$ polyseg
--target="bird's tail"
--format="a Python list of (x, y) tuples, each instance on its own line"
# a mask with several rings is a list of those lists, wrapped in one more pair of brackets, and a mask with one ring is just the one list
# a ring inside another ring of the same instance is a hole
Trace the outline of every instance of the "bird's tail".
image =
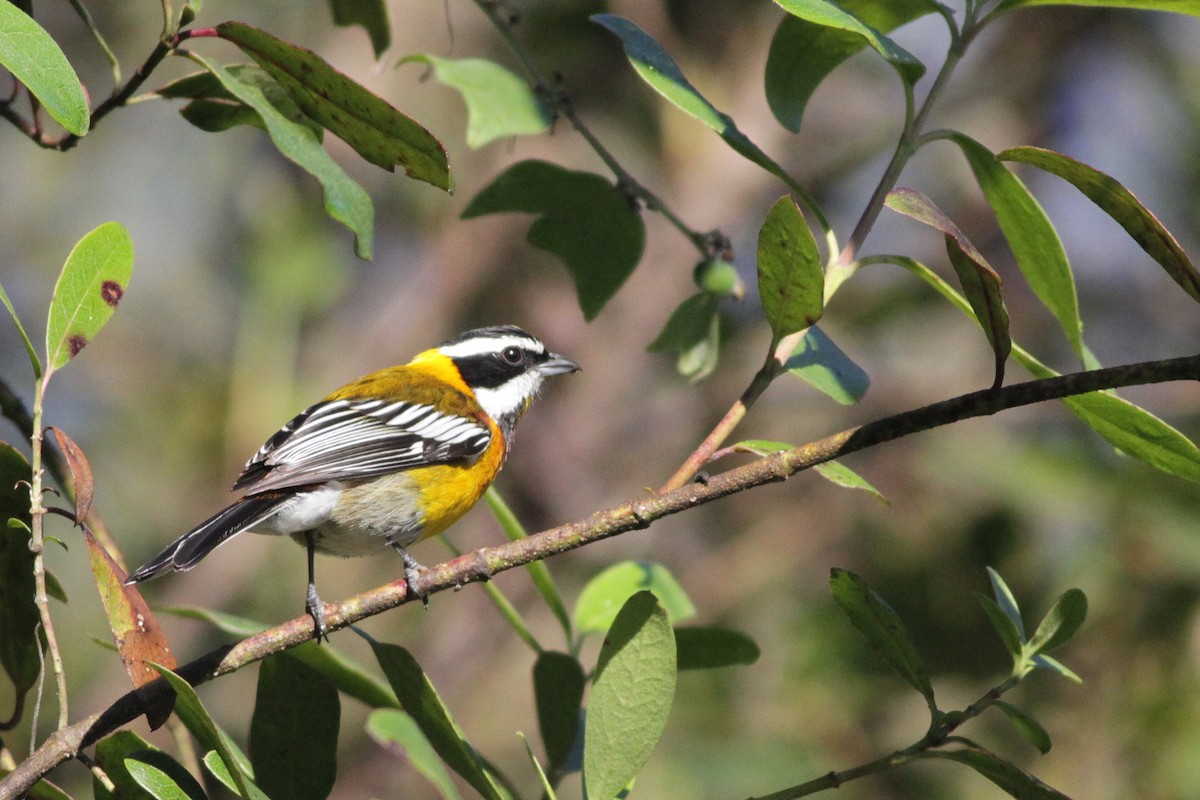
[(153, 578), (167, 571), (183, 571), (190, 570), (218, 546), (235, 535), (262, 522), (276, 512), (282, 504), (291, 498), (290, 494), (273, 492), (247, 496), (221, 511), (176, 540), (155, 557), (129, 575), (126, 581), (127, 585)]

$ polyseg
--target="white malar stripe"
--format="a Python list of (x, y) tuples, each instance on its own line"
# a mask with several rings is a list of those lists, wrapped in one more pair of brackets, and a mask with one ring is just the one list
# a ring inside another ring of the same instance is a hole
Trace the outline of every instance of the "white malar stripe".
[(545, 353), (545, 347), (541, 342), (533, 338), (513, 335), (485, 336), (470, 339), (450, 345), (440, 347), (439, 352), (451, 358), (460, 358), (491, 353), (498, 353), (508, 347), (512, 346), (538, 353)]
[(474, 393), (477, 400), (486, 413), (495, 420), (523, 411), (527, 403), (537, 394), (545, 377), (536, 370), (530, 370), (495, 388), (475, 388)]

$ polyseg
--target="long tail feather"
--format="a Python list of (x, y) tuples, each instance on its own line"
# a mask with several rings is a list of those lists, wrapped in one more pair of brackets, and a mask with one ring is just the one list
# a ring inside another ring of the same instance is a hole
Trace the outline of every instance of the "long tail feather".
[(183, 571), (190, 570), (218, 546), (239, 533), (260, 523), (278, 511), (279, 507), (292, 497), (287, 493), (268, 493), (247, 496), (213, 516), (176, 540), (155, 557), (129, 575), (125, 583), (130, 584), (150, 579), (168, 571)]

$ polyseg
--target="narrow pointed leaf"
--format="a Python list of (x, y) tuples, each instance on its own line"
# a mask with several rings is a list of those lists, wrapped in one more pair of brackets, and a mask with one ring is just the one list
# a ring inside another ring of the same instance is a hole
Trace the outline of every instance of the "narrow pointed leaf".
[(528, 83), (495, 62), (478, 58), (452, 59), (421, 53), (405, 57), (399, 63), (418, 62), (430, 65), (438, 81), (458, 91), (466, 104), (468, 113), (466, 141), (470, 148), (479, 148), (497, 139), (515, 136), (540, 134), (548, 130), (553, 117), (543, 103), (538, 100)]
[(837, 461), (830, 461), (815, 466), (814, 470), (825, 479), (841, 487), (864, 491), (886, 505), (890, 505), (889, 501), (872, 485), (854, 471)]
[(997, 155), (997, 159), (1027, 163), (1065, 179), (1077, 188), (1115, 221), (1194, 299), (1200, 301), (1200, 274), (1176, 239), (1132, 193), (1112, 177), (1083, 163), (1062, 154), (1036, 147), (1019, 147), (1003, 151)]
[(370, 39), (375, 57), (379, 59), (391, 44), (391, 35), (385, 0), (328, 0), (335, 25), (342, 27), (358, 25), (364, 28)]
[(987, 567), (987, 572), (997, 606), (1011, 622), (1019, 635), (1019, 641), (1023, 644), (1027, 638), (1021, 613), (1017, 602), (1011, 590), (998, 572), (991, 567)]
[[(865, 45), (869, 45), (895, 69), (906, 83), (913, 84), (924, 74), (925, 68), (920, 60), (842, 5), (824, 0), (776, 0), (776, 4), (789, 14), (814, 24), (842, 31), (857, 37)], [(931, 5), (927, 5), (924, 13), (934, 10)]]
[(216, 27), (219, 36), (234, 43), (281, 84), (304, 112), (347, 143), (366, 160), (390, 171), (398, 164), (411, 177), (447, 191), (453, 188), (446, 153), (440, 142), (418, 123), (333, 67), (313, 52), (290, 44), (263, 31), (238, 22), (225, 22)]
[(831, 572), (830, 586), (834, 599), (879, 656), (898, 674), (924, 696), (931, 710), (936, 708), (931, 682), (908, 632), (900, 619), (887, 603), (856, 574), (835, 567)]
[(1051, 739), (1041, 724), (1026, 711), (1002, 700), (998, 700), (993, 704), (1004, 713), (1020, 733), (1044, 755), (1050, 751), (1052, 747)]
[(444, 800), (461, 800), (461, 796), (438, 755), (413, 718), (400, 709), (378, 709), (369, 715), (366, 727), (367, 734), (390, 754), (406, 760), (433, 785)]
[(1079, 357), (1084, 359), (1082, 328), (1074, 279), (1069, 262), (1056, 231), (1043, 210), (1027, 189), (989, 150), (973, 139), (957, 132), (947, 137), (961, 148), (989, 205), (992, 209), (1020, 269), (1032, 290), (1057, 319)]
[(1069, 798), (1012, 763), (983, 748), (963, 748), (952, 750), (932, 750), (923, 752), (920, 757), (946, 759), (967, 765), (1017, 800), (1069, 800)]
[[(183, 99), (191, 101), (180, 109), (181, 115), (193, 125), (208, 132), (219, 132), (244, 124), (266, 130), (266, 124), (256, 110), (239, 100), (210, 71), (200, 71), (175, 80), (159, 88), (154, 94), (169, 99)], [(264, 70), (253, 64), (230, 64), (223, 67), (241, 82), (258, 88), (266, 99), (285, 117), (293, 122), (309, 128), (319, 141), (323, 136), (325, 128), (304, 114), (288, 92)]]
[[(782, 125), (793, 132), (799, 131), (807, 102), (817, 87), (835, 68), (868, 44), (868, 39), (856, 30), (831, 26), (789, 13), (780, 23), (773, 37), (768, 55), (765, 76), (766, 95), (773, 113)], [(867, 28), (882, 35), (904, 24), (934, 11), (936, 6), (932, 0), (842, 0), (837, 4), (843, 13), (851, 15)]]
[(533, 686), (540, 733), (546, 756), (547, 766), (556, 771), (564, 765), (575, 744), (580, 732), (579, 723), (586, 678), (582, 667), (577, 659), (565, 653), (545, 651), (538, 657), (533, 670)]
[(48, 430), (52, 430), (56, 441), (67, 463), (75, 497), (75, 505), (74, 516), (77, 523), (83, 521), (89, 513), (94, 497), (94, 479), (90, 463), (80, 447), (60, 428), (51, 426)]
[(561, 258), (573, 277), (581, 309), (588, 320), (593, 319), (627, 279), (637, 265), (643, 251), (645, 235), (643, 220), (626, 195), (617, 187), (597, 174), (568, 170), (547, 161), (522, 161), (509, 168), (474, 197), (462, 214), (464, 220), (495, 213), (516, 212), (538, 214), (526, 237), (531, 244)]
[(539, 777), (541, 783), (545, 800), (557, 800), (557, 795), (545, 771), (535, 755), (527, 737), (523, 733), (518, 733), (525, 746), (527, 754)]
[[(0, 441), (0, 663), (12, 682), (14, 698), (21, 698), (37, 683), (40, 670), (42, 644), (38, 632), (40, 617), (35, 601), (34, 555), (29, 548), (30, 498), (28, 488), (22, 483), (31, 480), (31, 467), (23, 455), (9, 444)], [(9, 719), (9, 709), (0, 707), (0, 721)], [(24, 527), (12, 527), (7, 523), (11, 519), (20, 520)]]
[(1036, 667), (1054, 672), (1074, 683), (1082, 685), (1083, 681), (1078, 675), (1063, 664), (1055, 659), (1047, 655), (1038, 655), (1033, 658), (1032, 662)]
[(762, 653), (756, 642), (746, 634), (732, 629), (710, 626), (682, 626), (675, 629), (678, 670), (714, 669), (729, 666), (748, 665), (756, 662)]
[(808, 328), (795, 349), (784, 364), (784, 369), (841, 404), (850, 405), (858, 402), (866, 393), (870, 385), (870, 376), (856, 363), (817, 325)]
[(244, 775), (240, 777), (241, 787), (239, 785), (236, 771), (231, 771), (226, 761), (216, 750), (205, 753), (202, 760), (204, 765), (213, 776), (229, 791), (248, 800), (274, 800), (266, 795), (249, 777)]
[[(96, 745), (95, 758), (96, 764), (115, 785), (119, 797), (135, 800), (151, 796), (159, 800), (183, 798), (190, 800), (202, 800), (206, 797), (196, 781), (185, 768), (165, 752), (154, 746), (133, 731), (120, 731), (103, 739)], [(114, 797), (99, 780), (94, 778), (93, 785), (96, 800), (104, 800)]]
[(42, 377), (42, 363), (34, 347), (9, 298), (2, 285), (0, 285), (0, 301), (7, 310), (16, 327), (25, 347), (29, 360), (34, 372), (35, 377)]
[(1014, 659), (1019, 661), (1022, 657), (1023, 642), (1021, 632), (997, 602), (981, 594), (976, 594), (977, 598), (992, 624), (1005, 648)]
[(271, 797), (301, 800), (324, 800), (333, 789), (337, 775), (336, 750), (340, 719), (340, 703), (336, 687), (317, 670), (284, 652), (267, 658), (260, 666), (254, 709), (250, 725), (249, 746), (256, 784)]
[(485, 769), (483, 762), (442, 701), (433, 685), (410, 653), (401, 646), (371, 641), (371, 647), (386, 677), (404, 709), (415, 721), (441, 759), (482, 795), (490, 800), (502, 800), (503, 796)]
[(642, 591), (651, 591), (664, 606), (672, 621), (677, 623), (694, 615), (695, 608), (678, 580), (663, 566), (649, 562), (624, 561), (611, 566), (592, 578), (580, 593), (574, 612), (575, 626), (580, 634), (605, 633), (629, 598)]
[(280, 113), (258, 87), (242, 81), (219, 64), (208, 61), (193, 53), (192, 57), (201, 62), (238, 101), (252, 108), (259, 114), (273, 142), (280, 153), (316, 178), (324, 188), (324, 204), (327, 213), (354, 233), (356, 254), (367, 261), (371, 259), (373, 231), (373, 204), (367, 193), (334, 162), (308, 127), (295, 123)]
[(81, 82), (61, 49), (49, 34), (23, 10), (9, 0), (0, 0), (0, 66), (12, 74), (15, 79), (26, 86), (51, 116), (70, 133), (81, 137), (88, 132), (90, 121), (87, 99)]
[[(563, 629), (566, 639), (571, 641), (572, 635), (570, 616), (560, 593), (548, 569), (543, 561), (535, 561), (526, 565), (526, 569), (540, 595)], [(485, 499), (510, 541), (516, 541), (527, 537), (527, 532), (498, 491), (492, 485), (485, 493)]]
[(1008, 313), (1002, 298), (1000, 277), (974, 245), (957, 227), (929, 198), (917, 191), (901, 187), (889, 194), (885, 202), (889, 208), (932, 227), (943, 233), (949, 258), (965, 294), (994, 352), (995, 362), (993, 388), (999, 388), (1003, 382), (1005, 363), (1011, 351)]
[(1086, 617), (1087, 609), (1087, 599), (1080, 589), (1069, 589), (1059, 599), (1047, 614), (1027, 643), (1026, 650), (1031, 656), (1044, 654), (1060, 647), (1071, 639), (1082, 625)]
[[(134, 783), (156, 800), (207, 800), (207, 796), (193, 776), (184, 768), (164, 753), (160, 752), (134, 756), (126, 759), (125, 766)], [(121, 798), (130, 798), (134, 795), (126, 793)], [(179, 769), (167, 771), (173, 765)]]
[(129, 283), (134, 259), (132, 240), (124, 226), (114, 221), (100, 225), (83, 237), (69, 255), (56, 285), (49, 310), (46, 345), (48, 374), (62, 367), (89, 343), (114, 313)]
[(634, 778), (645, 763), (664, 730), (675, 691), (677, 654), (673, 633), (667, 613), (651, 592), (643, 591), (630, 598), (617, 615), (601, 648), (590, 694), (584, 741), (584, 780), (586, 795), (593, 800), (611, 800)]
[(193, 687), (184, 679), (165, 667), (154, 664), (155, 669), (163, 676), (175, 691), (175, 712), (204, 750), (212, 750), (220, 761), (221, 767), (226, 771), (227, 785), (247, 800), (258, 800), (267, 796), (253, 784), (250, 762), (233, 741), (215, 722), (200, 700)]
[(789, 195), (776, 200), (759, 231), (757, 255), (758, 285), (762, 306), (773, 331), (775, 341), (813, 325), (821, 317), (824, 294), (824, 275), (816, 242), (799, 208)]
[(1165, 11), (1196, 16), (1200, 16), (1200, 0), (1002, 0), (994, 11), (1001, 12), (1023, 7), (1053, 5), (1082, 6), (1105, 8), (1117, 8)]

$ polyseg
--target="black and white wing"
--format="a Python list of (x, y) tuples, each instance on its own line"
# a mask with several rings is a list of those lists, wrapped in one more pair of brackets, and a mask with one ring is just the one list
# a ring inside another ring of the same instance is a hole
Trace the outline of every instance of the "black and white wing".
[(343, 399), (319, 403), (299, 414), (264, 444), (248, 463), (233, 487), (258, 492), (323, 483), (328, 481), (366, 479), (418, 467), (472, 458), (486, 450), (492, 433), (482, 419), (439, 412), (434, 406), (397, 401)]

